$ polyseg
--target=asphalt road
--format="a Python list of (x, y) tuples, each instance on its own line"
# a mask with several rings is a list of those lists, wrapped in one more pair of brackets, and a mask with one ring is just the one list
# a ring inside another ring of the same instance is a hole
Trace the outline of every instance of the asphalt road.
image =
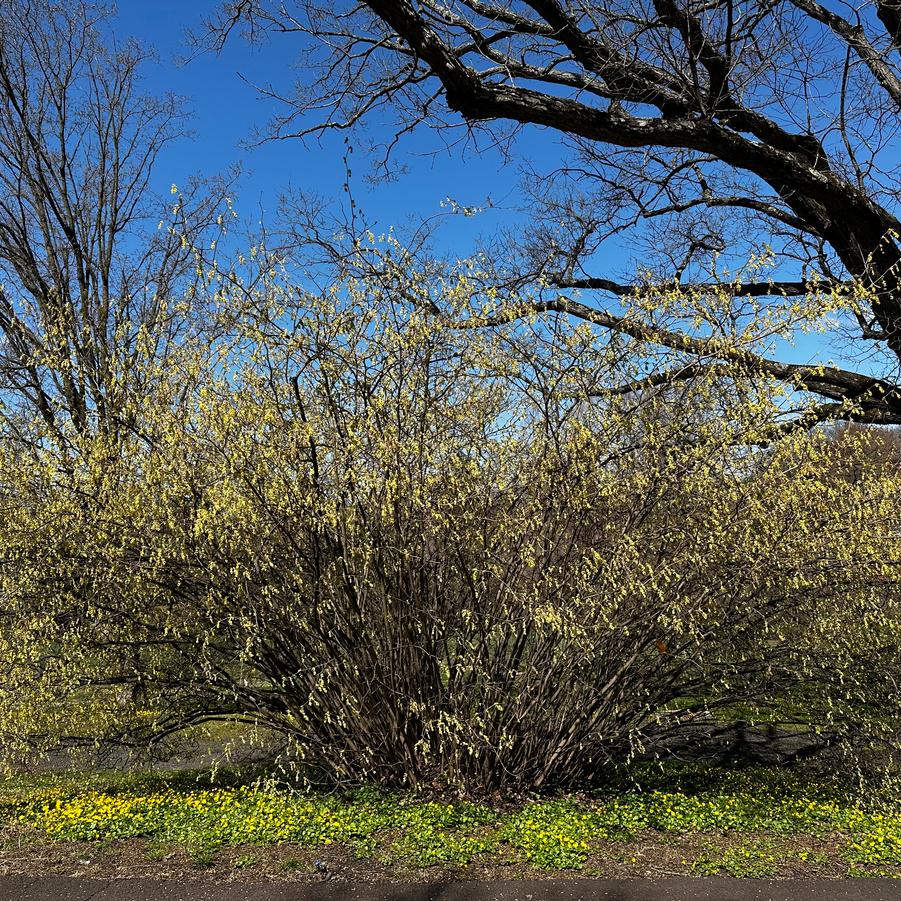
[(742, 880), (723, 878), (678, 878), (654, 880), (615, 880), (593, 879), (478, 883), (468, 882), (423, 885), (381, 886), (328, 883), (310, 885), (260, 884), (211, 884), (143, 879), (101, 880), (77, 877), (33, 877), (1, 876), (0, 899), (12, 901), (340, 901), (345, 898), (351, 901), (901, 901), (901, 880), (875, 879), (815, 880)]

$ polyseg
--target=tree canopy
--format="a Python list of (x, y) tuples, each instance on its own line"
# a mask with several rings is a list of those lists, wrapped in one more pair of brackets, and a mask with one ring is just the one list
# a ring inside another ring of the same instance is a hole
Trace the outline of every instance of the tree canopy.
[(155, 197), (149, 185), (160, 152), (185, 133), (186, 123), (177, 96), (156, 97), (142, 92), (139, 76), (149, 53), (128, 39), (117, 46), (109, 38), (109, 10), (91, 4), (22, 2), (11, 4), (0, 22), (0, 397), (26, 419), (36, 414), (61, 435), (70, 422), (80, 431), (125, 429), (123, 392), (147, 387), (134, 384), (142, 354), (164, 357), (200, 312), (184, 301), (197, 264), (195, 250), (223, 210), (226, 184), (211, 175), (183, 188), (178, 197)]
[[(543, 173), (529, 209), (535, 217), (526, 254), (507, 253), (496, 282), (524, 279), (558, 289), (618, 297), (631, 295), (637, 287), (596, 269), (597, 249), (620, 234), (632, 235), (656, 279), (701, 289), (712, 260), (724, 253), (740, 260), (765, 244), (775, 253), (776, 277), (733, 285), (736, 298), (800, 296), (856, 282), (858, 294), (847, 301), (842, 322), (864, 362), (858, 371), (757, 364), (826, 400), (821, 417), (853, 417), (876, 423), (899, 423), (901, 405), (896, 377), (901, 346), (897, 178), (899, 79), (899, 14), (894, 2), (867, 2), (857, 8), (799, 0), (674, 0), (620, 3), (550, 0), (481, 0), (318, 3), (236, 0), (209, 23), (205, 39), (220, 48), (230, 32), (243, 24), (254, 38), (273, 32), (297, 34), (302, 57), (298, 90), (266, 88), (284, 104), (271, 135), (288, 139), (324, 129), (352, 127), (387, 108), (398, 116), (398, 136), (419, 124), (429, 128), (550, 129), (566, 138), (572, 157), (556, 173)], [(552, 301), (543, 305), (615, 330), (621, 326), (614, 304)]]

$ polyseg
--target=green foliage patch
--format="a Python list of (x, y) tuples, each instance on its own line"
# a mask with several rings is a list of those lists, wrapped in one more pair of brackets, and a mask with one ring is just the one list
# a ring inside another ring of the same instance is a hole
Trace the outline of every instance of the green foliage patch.
[(779, 859), (777, 850), (771, 841), (750, 841), (737, 846), (721, 850), (713, 846), (704, 849), (692, 863), (692, 870), (699, 875), (713, 875), (726, 874), (734, 877), (753, 878), (769, 877), (775, 875), (779, 868)]

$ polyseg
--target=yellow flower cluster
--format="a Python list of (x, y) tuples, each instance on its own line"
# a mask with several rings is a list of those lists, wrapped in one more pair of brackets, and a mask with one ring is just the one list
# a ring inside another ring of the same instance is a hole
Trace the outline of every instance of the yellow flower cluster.
[[(545, 869), (581, 868), (600, 842), (629, 841), (639, 834), (727, 833), (750, 841), (725, 850), (712, 846), (692, 864), (696, 871), (759, 875), (776, 867), (781, 854), (754, 836), (840, 836), (846, 861), (859, 872), (901, 872), (901, 810), (890, 795), (871, 798), (871, 805), (832, 786), (775, 779), (765, 771), (718, 775), (713, 771), (700, 789), (674, 779), (670, 790), (649, 784), (642, 791), (628, 790), (592, 801), (568, 799), (530, 802), (513, 811), (500, 811), (485, 804), (440, 802), (364, 789), (345, 797), (243, 786), (185, 790), (165, 785), (96, 787), (82, 792), (74, 786), (42, 786), (30, 792), (0, 791), (0, 807), (15, 821), (62, 842), (140, 837), (197, 848), (289, 842), (313, 848), (339, 842), (365, 857), (379, 849), (381, 857), (420, 867), (438, 863), (467, 864), (479, 856), (500, 853)], [(817, 861), (820, 851), (801, 847), (796, 856), (800, 862)]]

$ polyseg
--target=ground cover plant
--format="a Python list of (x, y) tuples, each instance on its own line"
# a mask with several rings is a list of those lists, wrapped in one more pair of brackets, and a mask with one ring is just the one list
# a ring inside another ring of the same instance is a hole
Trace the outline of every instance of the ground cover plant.
[(789, 861), (793, 873), (901, 875), (901, 809), (889, 787), (865, 796), (833, 780), (806, 778), (770, 769), (685, 767), (633, 768), (632, 777), (603, 793), (498, 803), (429, 798), (419, 794), (365, 788), (339, 794), (252, 784), (239, 773), (201, 774), (64, 776), (7, 780), (0, 795), (4, 837), (75, 845), (80, 856), (95, 854), (90, 845), (106, 848), (141, 839), (144, 856), (151, 861), (184, 850), (195, 866), (252, 870), (266, 853), (279, 848), (302, 858), (281, 855), (283, 871), (328, 871), (319, 857), (336, 851), (390, 873), (471, 872), (479, 868), (520, 866), (534, 871), (582, 873), (615, 871), (623, 864), (651, 866), (661, 856), (678, 870), (699, 875), (769, 876), (781, 874)]

